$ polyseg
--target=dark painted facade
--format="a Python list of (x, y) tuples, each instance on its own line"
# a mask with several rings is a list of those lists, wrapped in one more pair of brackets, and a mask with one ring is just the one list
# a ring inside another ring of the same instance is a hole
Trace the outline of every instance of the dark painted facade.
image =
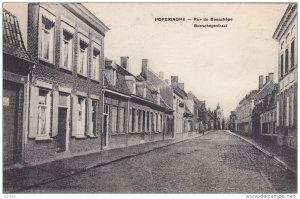
[(27, 93), (29, 76), (30, 72), (34, 65), (34, 63), (25, 48), (17, 18), (7, 10), (3, 9), (3, 82), (3, 127), (3, 167), (17, 163), (21, 163), (23, 159), (24, 148), (23, 148), (25, 141), (24, 135), (27, 127), (26, 120), (28, 110), (26, 105), (28, 102), (28, 95)]

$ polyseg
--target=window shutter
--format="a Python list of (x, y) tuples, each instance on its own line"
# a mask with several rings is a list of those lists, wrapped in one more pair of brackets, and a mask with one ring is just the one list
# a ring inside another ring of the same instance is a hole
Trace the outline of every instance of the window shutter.
[(93, 109), (92, 104), (92, 100), (90, 99), (88, 99), (88, 121), (87, 123), (89, 124), (87, 128), (88, 128), (87, 133), (87, 135), (91, 137), (92, 135), (93, 137), (93, 132), (92, 117), (92, 111)]
[(76, 136), (77, 134), (77, 128), (78, 112), (78, 97), (75, 95), (74, 94), (72, 101), (72, 136)]
[(35, 138), (37, 134), (38, 126), (38, 104), (39, 92), (39, 88), (34, 86), (31, 86), (30, 89), (31, 93), (30, 98), (30, 110), (29, 127), (29, 138)]
[(56, 137), (58, 133), (58, 112), (59, 96), (59, 92), (54, 90), (53, 93), (53, 107), (52, 124), (52, 137)]
[(131, 128), (132, 124), (132, 110), (130, 107), (129, 112), (129, 117), (128, 128), (127, 132), (131, 132), (132, 126)]

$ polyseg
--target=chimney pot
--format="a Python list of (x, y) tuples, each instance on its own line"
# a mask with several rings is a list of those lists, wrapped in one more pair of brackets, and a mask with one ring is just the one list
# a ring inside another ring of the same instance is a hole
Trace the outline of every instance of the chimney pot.
[(178, 76), (171, 76), (171, 85), (176, 86), (177, 86), (178, 82)]
[(260, 90), (263, 86), (263, 75), (260, 75), (259, 78), (259, 88)]
[(269, 73), (269, 79), (270, 81), (274, 81), (274, 73)]
[(147, 79), (148, 69), (147, 70), (148, 66), (148, 59), (142, 59), (142, 76), (146, 79)]
[(127, 56), (123, 56), (121, 57), (120, 58), (120, 62), (121, 68), (122, 66), (125, 70), (129, 71), (129, 57)]
[(266, 76), (266, 83), (268, 83), (270, 79), (269, 76)]

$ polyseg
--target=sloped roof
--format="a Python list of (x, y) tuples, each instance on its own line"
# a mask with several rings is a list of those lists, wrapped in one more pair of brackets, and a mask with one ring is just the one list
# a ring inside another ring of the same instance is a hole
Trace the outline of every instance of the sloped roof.
[(173, 93), (171, 86), (169, 85), (162, 79), (153, 71), (149, 68), (147, 68), (147, 81), (141, 74), (137, 76), (137, 79), (140, 81), (146, 81), (151, 91), (152, 90), (154, 93), (156, 89), (160, 89), (160, 93), (162, 98), (166, 104), (170, 107), (174, 106), (173, 105), (173, 100), (172, 91)]
[(104, 88), (107, 88), (111, 90), (119, 92), (123, 94), (130, 95), (131, 93), (131, 92), (127, 86), (125, 79), (124, 73), (127, 73), (122, 70), (122, 67), (121, 67), (117, 65), (116, 72), (117, 76), (117, 80), (115, 85), (112, 84), (108, 79), (105, 73), (104, 76)]
[(255, 102), (256, 102), (264, 98), (268, 95), (272, 94), (272, 93), (276, 88), (277, 90), (278, 84), (276, 84), (272, 81), (269, 82), (269, 83), (264, 86), (263, 87), (255, 96)]
[(12, 14), (6, 10), (4, 8), (3, 10), (3, 53), (6, 54), (11, 55), (16, 57), (33, 63), (32, 59), (27, 52), (25, 48), (22, 36), (17, 18)]
[(179, 86), (172, 86), (173, 89), (175, 93), (179, 95), (183, 98), (188, 96), (186, 92), (178, 87)]

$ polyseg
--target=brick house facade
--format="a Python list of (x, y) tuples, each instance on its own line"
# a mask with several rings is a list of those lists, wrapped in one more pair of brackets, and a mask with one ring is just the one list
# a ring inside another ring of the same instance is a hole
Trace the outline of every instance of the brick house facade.
[(27, 136), (25, 159), (26, 162), (43, 161), (64, 157), (79, 153), (93, 151), (101, 149), (101, 118), (102, 108), (101, 104), (102, 98), (101, 92), (102, 88), (102, 75), (104, 64), (104, 44), (103, 39), (108, 28), (103, 23), (80, 4), (64, 4), (30, 3), (28, 7), (28, 50), (37, 64), (33, 70), (30, 89), (29, 130)]

